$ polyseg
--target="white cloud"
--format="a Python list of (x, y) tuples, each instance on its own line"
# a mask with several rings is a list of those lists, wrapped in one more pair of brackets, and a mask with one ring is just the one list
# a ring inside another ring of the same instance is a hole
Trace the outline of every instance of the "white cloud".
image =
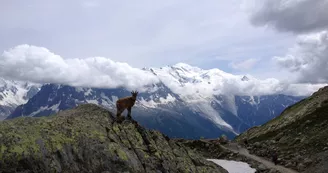
[(161, 81), (175, 93), (182, 95), (188, 101), (197, 101), (201, 99), (209, 99), (213, 97), (213, 95), (239, 95), (243, 96), (248, 95), (261, 95), (282, 94), (300, 96), (306, 96), (311, 94), (324, 85), (300, 84), (294, 84), (280, 81), (273, 78), (269, 78), (264, 80), (260, 80), (250, 75), (246, 76), (250, 79), (247, 81), (241, 81), (243, 75), (235, 75), (224, 72), (218, 69), (205, 70), (184, 64), (180, 63), (171, 67), (164, 67), (161, 69), (153, 69)]
[(251, 23), (257, 26), (263, 26), (268, 25), (280, 31), (284, 31), (296, 33), (301, 33), (317, 31), (323, 30), (328, 27), (328, 0), (246, 0), (246, 3), (251, 15)]
[(66, 84), (74, 86), (96, 87), (109, 88), (113, 88), (122, 86), (128, 89), (140, 89), (146, 85), (158, 82), (158, 79), (153, 75), (140, 69), (134, 68), (128, 65), (127, 63), (115, 62), (107, 58), (101, 57), (96, 57), (81, 59), (74, 58), (72, 59), (65, 59), (51, 52), (46, 48), (27, 45), (19, 45), (3, 53), (1, 57), (0, 64), (1, 69), (0, 74), (1, 76), (15, 80), (31, 81), (37, 83), (51, 83)]
[(247, 59), (243, 61), (238, 62), (234, 62), (230, 63), (230, 66), (235, 69), (238, 70), (248, 70), (252, 68), (258, 63), (260, 59), (254, 58), (249, 58), (251, 59)]
[(328, 85), (328, 83), (322, 84), (313, 84), (308, 83), (304, 84), (291, 84), (285, 89), (284, 93), (286, 93), (290, 95), (299, 96), (307, 96), (311, 95), (315, 92), (319, 90), (319, 89)]
[(153, 68), (154, 75), (151, 70), (147, 71), (132, 67), (126, 63), (116, 62), (104, 57), (96, 57), (80, 59), (76, 58), (65, 59), (51, 52), (46, 48), (27, 45), (20, 45), (4, 52), (0, 58), (0, 76), (11, 79), (16, 80), (28, 81), (38, 83), (54, 83), (85, 87), (115, 88), (121, 86), (131, 90), (137, 89), (143, 91), (150, 89), (147, 85), (162, 82), (175, 93), (181, 95), (189, 101), (212, 98), (216, 94), (231, 95), (265, 95), (276, 94), (299, 95), (309, 95), (324, 85), (296, 84), (284, 83), (276, 79), (272, 78), (261, 80), (249, 75), (247, 77), (251, 80), (245, 81), (241, 80), (244, 75), (235, 75), (216, 69), (205, 70), (182, 63), (178, 63), (172, 67), (168, 66), (161, 68)]
[(114, 61), (121, 61), (126, 62), (135, 67), (156, 66), (163, 66), (180, 62), (190, 63), (195, 62), (208, 62), (202, 66), (213, 63), (212, 58), (216, 61), (223, 60), (231, 61), (245, 57), (260, 57), (264, 55), (267, 59), (272, 52), (281, 51), (291, 37), (282, 36), (270, 31), (260, 28), (255, 28), (249, 23), (243, 10), (240, 9), (240, 0), (219, 0), (195, 1), (191, 3), (187, 0), (170, 0), (162, 1), (142, 0), (129, 2), (108, 0), (65, 0), (47, 1), (41, 0), (13, 1), (0, 1), (0, 51), (21, 44), (37, 45), (48, 48), (64, 57), (87, 57), (98, 56), (109, 57)]
[(295, 45), (291, 48), (285, 56), (281, 57), (274, 57), (273, 59), (282, 67), (290, 71), (294, 72), (296, 78), (298, 82), (323, 83), (328, 83), (328, 31), (321, 31), (323, 32), (312, 34), (299, 36), (297, 41)]
[(231, 93), (235, 95), (242, 95), (240, 96), (251, 95), (255, 96), (268, 95), (281, 94), (297, 96), (307, 96), (318, 90), (320, 88), (327, 85), (328, 84), (316, 84), (318, 85), (310, 84), (297, 84), (282, 82), (278, 80), (273, 78), (269, 78), (264, 80), (260, 80), (255, 78), (251, 76), (246, 76), (251, 79), (248, 81), (241, 81), (240, 76), (235, 78), (225, 79), (221, 89), (221, 94), (224, 94)]
[(289, 32), (293, 33), (297, 36), (296, 41), (293, 46), (284, 53), (277, 56), (277, 54), (272, 58), (278, 65), (280, 67), (287, 70), (289, 80), (296, 83), (328, 83), (328, 4), (328, 0), (251, 0), (249, 1), (244, 1), (246, 5), (245, 5), (250, 15), (250, 22), (256, 26), (270, 26), (281, 32)]

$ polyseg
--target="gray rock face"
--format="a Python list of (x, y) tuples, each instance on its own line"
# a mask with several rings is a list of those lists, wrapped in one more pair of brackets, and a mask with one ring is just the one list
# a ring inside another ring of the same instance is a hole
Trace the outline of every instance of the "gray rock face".
[(102, 172), (121, 173), (126, 172), (133, 173), (156, 172), (160, 173), (169, 172), (206, 172), (228, 173), (223, 168), (211, 162), (207, 161), (201, 153), (193, 150), (182, 144), (182, 141), (171, 140), (166, 136), (157, 131), (144, 129), (137, 122), (128, 120), (118, 123), (110, 112), (93, 104), (85, 104), (74, 109), (61, 112), (56, 116), (41, 118), (21, 118), (0, 122), (0, 172), (38, 172), (42, 173), (53, 172), (68, 172), (72, 173), (97, 172)]
[(4, 119), (14, 111), (15, 107), (13, 106), (0, 105), (0, 121)]
[(39, 85), (26, 82), (14, 81), (10, 80), (6, 80), (0, 77), (0, 121), (4, 119), (12, 113), (15, 109), (18, 106), (25, 103), (36, 94), (39, 90)]

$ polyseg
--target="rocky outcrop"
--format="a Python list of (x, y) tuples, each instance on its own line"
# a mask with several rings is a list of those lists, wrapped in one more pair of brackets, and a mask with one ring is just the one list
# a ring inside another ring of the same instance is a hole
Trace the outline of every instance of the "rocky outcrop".
[(253, 154), (271, 159), (272, 152), (277, 152), (279, 164), (302, 172), (313, 173), (324, 173), (328, 172), (328, 87), (324, 87), (310, 97), (305, 99), (298, 103), (288, 108), (278, 117), (261, 126), (255, 127), (238, 136), (235, 141), (242, 142), (247, 139), (249, 143), (248, 148)]
[(180, 141), (170, 139), (157, 131), (151, 130), (146, 130), (134, 121), (125, 120), (121, 123), (117, 123), (111, 112), (92, 104), (86, 104), (67, 111), (60, 112), (55, 116), (35, 118), (25, 117), (0, 122), (0, 172), (4, 173), (15, 172), (40, 172), (44, 173), (49, 172), (66, 172), (72, 173), (77, 172), (81, 173), (86, 172), (109, 172), (113, 173), (128, 172), (132, 173), (137, 172), (201, 172), (208, 173), (206, 172), (228, 173), (223, 168), (205, 159), (204, 153), (192, 149), (184, 144)]

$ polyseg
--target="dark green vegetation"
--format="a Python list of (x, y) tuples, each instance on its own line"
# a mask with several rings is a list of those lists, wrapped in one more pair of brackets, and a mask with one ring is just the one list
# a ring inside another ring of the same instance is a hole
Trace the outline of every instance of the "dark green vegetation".
[(271, 153), (275, 150), (277, 150), (280, 159), (280, 164), (299, 170), (300, 172), (323, 173), (328, 173), (328, 87), (324, 87), (310, 97), (305, 99), (298, 103), (286, 109), (281, 115), (265, 124), (261, 126), (250, 129), (236, 138), (237, 141), (241, 142), (246, 138), (251, 144), (249, 148), (254, 154), (270, 158)]
[(69, 173), (80, 172), (109, 172), (113, 173), (126, 172), (202, 172), (206, 173), (211, 172), (226, 173), (227, 171), (211, 162), (205, 160), (203, 152), (199, 152), (176, 140), (172, 140), (157, 131), (151, 130), (147, 130), (140, 126), (134, 121), (126, 120), (121, 123), (117, 123), (111, 112), (92, 104), (85, 104), (77, 107), (73, 109), (61, 112), (54, 116), (34, 118), (26, 117), (22, 117), (11, 120), (0, 122), (0, 173), (19, 172), (40, 172), (44, 173), (49, 172), (65, 172)]

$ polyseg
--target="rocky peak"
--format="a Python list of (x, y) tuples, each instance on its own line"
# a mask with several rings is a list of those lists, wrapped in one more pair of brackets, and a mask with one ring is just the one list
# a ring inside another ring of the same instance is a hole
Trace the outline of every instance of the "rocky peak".
[(244, 81), (249, 81), (249, 78), (247, 76), (243, 76), (241, 80)]
[(154, 130), (147, 130), (134, 121), (126, 120), (121, 123), (117, 123), (112, 113), (100, 107), (93, 104), (85, 104), (72, 109), (60, 112), (55, 116), (38, 118), (24, 117), (0, 122), (0, 172), (6, 170), (6, 172), (52, 172), (111, 172), (115, 173), (124, 172), (209, 172), (228, 173), (223, 168), (213, 163), (208, 161), (200, 154)]

